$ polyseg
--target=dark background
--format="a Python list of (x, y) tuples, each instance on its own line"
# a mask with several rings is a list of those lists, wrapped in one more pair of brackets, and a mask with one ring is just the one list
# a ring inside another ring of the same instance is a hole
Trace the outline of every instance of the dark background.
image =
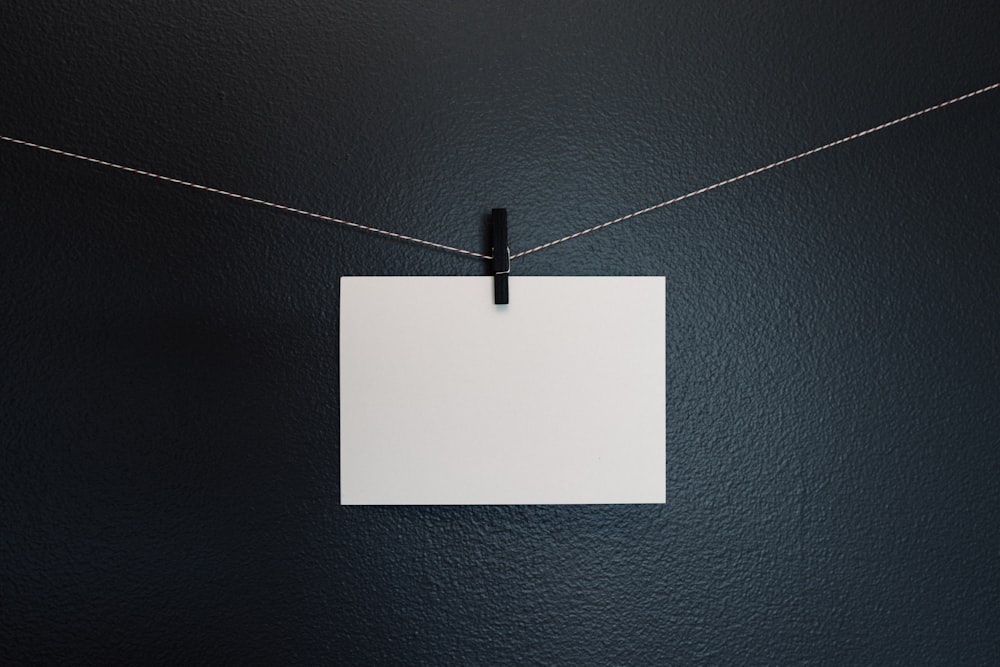
[[(338, 477), (338, 278), (355, 274), (482, 275), (486, 264), (3, 143), (0, 154), (0, 663), (458, 664), (997, 664), (1000, 641), (1000, 90), (847, 145), (515, 262), (514, 274), (667, 276), (667, 503), (663, 506), (446, 507), (340, 507)], [(112, 2), (6, 0), (0, 8), (0, 133), (486, 253), (483, 214), (506, 205), (515, 252), (1000, 80), (997, 3), (844, 2), (440, 3), (420, 8), (404, 2)]]

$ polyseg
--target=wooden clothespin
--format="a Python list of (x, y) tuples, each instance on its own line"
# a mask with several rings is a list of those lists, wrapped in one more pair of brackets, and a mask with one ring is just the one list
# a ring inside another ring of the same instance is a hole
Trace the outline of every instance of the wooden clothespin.
[(507, 210), (502, 208), (493, 208), (491, 216), (492, 251), (492, 263), (494, 275), (494, 288), (495, 304), (502, 305), (509, 303), (509, 292), (508, 277), (510, 273), (510, 254), (508, 240)]

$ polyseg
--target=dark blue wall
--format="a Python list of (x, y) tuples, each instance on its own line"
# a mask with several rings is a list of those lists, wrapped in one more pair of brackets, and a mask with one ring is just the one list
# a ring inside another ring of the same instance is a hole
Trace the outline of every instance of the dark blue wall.
[[(996, 664), (1000, 650), (1000, 94), (993, 93), (514, 263), (514, 273), (667, 276), (667, 502), (665, 506), (341, 508), (338, 485), (338, 278), (358, 274), (481, 274), (484, 264), (5, 144), (0, 149), (0, 663), (499, 664)], [(1000, 80), (997, 3), (844, 2), (444, 3), (421, 9), (404, 2), (159, 3), (6, 0), (0, 10), (0, 133), (485, 252), (483, 216), (494, 205), (510, 209), (512, 251), (531, 246)]]

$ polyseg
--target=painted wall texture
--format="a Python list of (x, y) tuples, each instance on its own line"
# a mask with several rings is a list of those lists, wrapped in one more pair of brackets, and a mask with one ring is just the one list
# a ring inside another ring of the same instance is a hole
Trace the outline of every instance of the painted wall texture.
[[(483, 275), (488, 264), (0, 143), (0, 661), (4, 664), (865, 664), (997, 664), (1000, 641), (1000, 91), (514, 262), (520, 275), (666, 275), (666, 505), (658, 506), (344, 508), (339, 505), (338, 282), (340, 275)], [(489, 251), (483, 217), (495, 206), (509, 209), (511, 250), (519, 251), (1000, 80), (997, 3), (688, 2), (594, 3), (221, 2), (156, 3), (6, 0), (0, 13), (0, 133), (453, 245)]]

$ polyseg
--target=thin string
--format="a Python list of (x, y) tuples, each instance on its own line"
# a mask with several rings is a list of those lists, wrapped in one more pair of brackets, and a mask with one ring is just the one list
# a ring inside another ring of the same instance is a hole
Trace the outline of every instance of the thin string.
[(823, 145), (780, 160), (713, 184), (622, 216), (512, 255), (511, 260), (537, 252), (665, 207), (708, 192), (789, 163), (871, 134), (995, 89), (1000, 88), (1000, 81), (993, 84), (873, 127), (850, 135)]
[(250, 203), (257, 204), (282, 211), (301, 215), (382, 235), (396, 239), (482, 259), (491, 260), (492, 256), (366, 225), (309, 211), (227, 191), (114, 163), (18, 139), (0, 135), (0, 140), (111, 168), (130, 173), (148, 177), (162, 181), (224, 196)]
[[(512, 260), (549, 248), (662, 208), (734, 183), (775, 168), (883, 130), (893, 126), (993, 90), (1000, 88), (1000, 81), (993, 84), (828, 143), (656, 204), (517, 253), (509, 255)], [(443, 244), (342, 219), (231, 192), (110, 162), (14, 138), (0, 135), (0, 140), (158, 180), (228, 197), (238, 200), (378, 234), (392, 238), (480, 259), (491, 260), (489, 255)]]

